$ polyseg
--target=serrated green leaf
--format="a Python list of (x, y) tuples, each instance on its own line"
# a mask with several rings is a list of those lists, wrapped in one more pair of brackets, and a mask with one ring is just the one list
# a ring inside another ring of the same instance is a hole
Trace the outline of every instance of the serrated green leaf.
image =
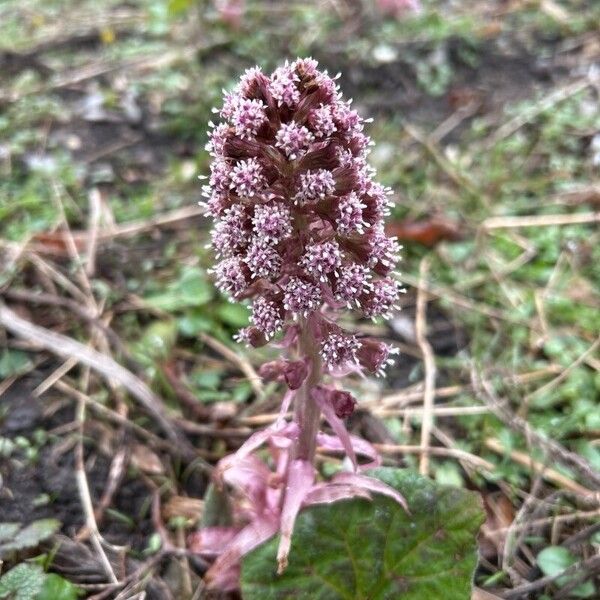
[(279, 538), (272, 539), (245, 557), (242, 567), (242, 592), (245, 600), (276, 600), (306, 598), (318, 600), (382, 600), (386, 599), (421, 600), (425, 598), (443, 598), (447, 600), (464, 600), (469, 598), (477, 556), (476, 534), (484, 518), (479, 495), (465, 490), (440, 486), (407, 470), (383, 468), (370, 471), (370, 475), (381, 479), (401, 492), (406, 498), (411, 512), (409, 516), (394, 500), (374, 493), (372, 502), (357, 499), (306, 509), (300, 514), (295, 526), (289, 564), (283, 575), (276, 575), (276, 552)]
[(78, 596), (78, 588), (69, 581), (54, 573), (47, 574), (41, 590), (34, 600), (76, 600)]
[(41, 519), (33, 522), (29, 525), (13, 534), (10, 539), (0, 545), (0, 556), (7, 552), (16, 551), (24, 549), (36, 547), (42, 541), (54, 534), (60, 527), (60, 522), (55, 519), (49, 518), (47, 519)]
[(37, 565), (26, 563), (21, 563), (3, 575), (0, 579), (0, 598), (5, 598), (9, 597), (13, 600), (34, 600), (41, 590), (45, 582), (46, 576), (41, 567)]

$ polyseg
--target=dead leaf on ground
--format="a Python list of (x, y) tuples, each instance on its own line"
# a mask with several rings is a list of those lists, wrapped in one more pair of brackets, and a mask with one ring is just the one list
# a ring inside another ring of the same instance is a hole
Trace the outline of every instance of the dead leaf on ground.
[(388, 233), (397, 237), (400, 242), (415, 242), (430, 248), (442, 241), (457, 241), (463, 238), (463, 233), (459, 224), (441, 217), (433, 217), (429, 219), (418, 221), (407, 220), (391, 222), (387, 228)]

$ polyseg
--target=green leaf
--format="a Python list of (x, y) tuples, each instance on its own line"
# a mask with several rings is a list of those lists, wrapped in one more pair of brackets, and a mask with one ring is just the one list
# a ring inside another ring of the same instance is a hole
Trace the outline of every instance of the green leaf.
[(247, 307), (241, 304), (226, 303), (219, 305), (216, 312), (220, 320), (230, 326), (236, 328), (241, 328), (248, 325), (249, 315), (249, 311)]
[(49, 518), (47, 519), (41, 519), (33, 522), (24, 528), (14, 532), (10, 537), (6, 536), (6, 541), (0, 545), (0, 557), (8, 552), (37, 547), (40, 542), (46, 539), (55, 533), (60, 527), (60, 522), (55, 519)]
[(41, 591), (35, 598), (35, 600), (77, 600), (79, 589), (74, 584), (54, 573), (47, 574)]
[(30, 367), (31, 362), (27, 353), (18, 350), (6, 349), (0, 356), (0, 379), (5, 378), (22, 373)]
[(7, 540), (11, 540), (18, 531), (20, 530), (21, 526), (19, 523), (9, 522), (2, 522), (0, 525), (0, 542), (3, 542)]
[(136, 345), (140, 354), (153, 359), (167, 358), (170, 354), (177, 340), (177, 324), (172, 320), (166, 320), (152, 323), (146, 328), (140, 340)]
[(155, 308), (169, 312), (176, 312), (188, 307), (202, 306), (211, 300), (213, 296), (213, 288), (206, 278), (204, 274), (199, 268), (192, 267), (186, 269), (178, 280), (168, 286), (165, 292), (145, 298), (146, 303)]
[(576, 559), (568, 549), (560, 546), (549, 546), (545, 548), (538, 554), (537, 559), (538, 565), (544, 574), (548, 576), (555, 576), (557, 575), (575, 563)]
[(3, 575), (0, 579), (0, 598), (5, 598), (9, 597), (13, 600), (34, 600), (39, 592), (41, 591), (47, 576), (39, 565), (25, 563), (21, 563)]
[[(554, 576), (558, 575), (577, 562), (577, 557), (571, 553), (568, 549), (560, 546), (548, 546), (541, 551), (537, 556), (537, 562), (544, 575), (550, 576)], [(570, 592), (570, 597), (585, 598), (590, 598), (595, 596), (595, 586), (592, 581), (587, 581), (576, 587)], [(557, 577), (556, 585), (561, 587), (567, 584), (572, 577), (567, 576)]]
[(385, 496), (374, 494), (371, 502), (359, 499), (308, 508), (299, 515), (294, 531), (289, 566), (281, 577), (276, 574), (276, 554), (278, 539), (274, 538), (262, 545), (246, 557), (242, 566), (242, 592), (245, 600), (279, 600), (303, 597), (325, 600), (378, 600), (398, 598), (405, 600), (422, 600), (426, 598), (443, 598), (447, 600), (464, 600), (470, 597), (473, 573), (477, 560), (476, 534), (484, 518), (478, 494), (461, 489), (440, 486), (407, 470), (381, 468), (368, 472), (398, 490), (405, 496), (411, 512), (410, 516), (394, 501)]

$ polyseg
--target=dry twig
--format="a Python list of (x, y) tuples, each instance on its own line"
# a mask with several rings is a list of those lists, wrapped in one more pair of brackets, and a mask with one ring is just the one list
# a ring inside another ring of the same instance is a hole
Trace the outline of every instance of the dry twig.
[(96, 371), (108, 381), (117, 383), (129, 391), (148, 411), (152, 415), (168, 438), (174, 443), (178, 444), (185, 454), (191, 458), (195, 457), (195, 452), (189, 444), (179, 433), (165, 414), (161, 401), (144, 382), (111, 358), (68, 337), (51, 331), (23, 319), (5, 305), (0, 302), (0, 324), (15, 335), (38, 345), (60, 356), (67, 358), (75, 357), (81, 363)]
[[(419, 472), (423, 475), (428, 475), (429, 469), (429, 454), (428, 449), (430, 445), (431, 431), (433, 424), (433, 406), (435, 391), (436, 368), (433, 350), (426, 337), (426, 296), (421, 285), (417, 293), (415, 327), (415, 332), (417, 343), (423, 355), (425, 378), (425, 383), (423, 395), (423, 414), (421, 430), (421, 439), (420, 446), (422, 450), (419, 466)], [(426, 280), (429, 266), (428, 258), (421, 260), (419, 276), (420, 281)]]
[[(513, 430), (523, 435), (533, 444), (541, 448), (552, 458), (576, 470), (583, 480), (596, 489), (600, 489), (600, 475), (587, 460), (577, 454), (569, 451), (556, 441), (548, 438), (536, 431), (522, 418), (514, 413), (508, 408), (507, 404), (499, 399), (489, 383), (477, 373), (474, 367), (471, 373), (473, 386), (476, 392), (493, 411), (500, 420)], [(586, 494), (591, 492), (585, 490)]]

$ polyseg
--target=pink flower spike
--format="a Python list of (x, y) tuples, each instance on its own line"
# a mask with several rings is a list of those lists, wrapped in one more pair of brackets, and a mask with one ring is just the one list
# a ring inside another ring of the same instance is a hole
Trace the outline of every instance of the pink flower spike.
[(343, 472), (337, 474), (333, 477), (332, 482), (342, 484), (347, 484), (362, 488), (370, 492), (378, 493), (390, 497), (403, 507), (406, 512), (410, 514), (406, 501), (402, 495), (390, 486), (379, 480), (362, 474)]
[(302, 460), (293, 460), (288, 467), (288, 477), (284, 502), (281, 513), (281, 523), (280, 528), (281, 536), (277, 554), (278, 568), (278, 574), (283, 573), (288, 563), (288, 559), (295, 520), (305, 498), (313, 485), (315, 475), (313, 466), (308, 461)]

